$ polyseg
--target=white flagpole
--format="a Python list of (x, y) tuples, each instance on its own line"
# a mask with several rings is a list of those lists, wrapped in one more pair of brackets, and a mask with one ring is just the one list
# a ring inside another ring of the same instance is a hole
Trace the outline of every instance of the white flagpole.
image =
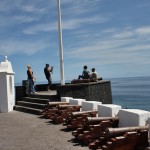
[(64, 74), (64, 68), (63, 53), (63, 49), (62, 38), (62, 34), (61, 19), (61, 11), (60, 4), (60, 0), (57, 0), (58, 6), (58, 22), (59, 36), (59, 43), (60, 57), (60, 71), (61, 81), (61, 85), (65, 85)]

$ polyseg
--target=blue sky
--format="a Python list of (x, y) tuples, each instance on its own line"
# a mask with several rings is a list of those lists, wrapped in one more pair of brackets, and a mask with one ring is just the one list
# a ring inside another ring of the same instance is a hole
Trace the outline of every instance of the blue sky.
[[(64, 62), (65, 80), (71, 80), (77, 78), (79, 74), (81, 74), (83, 66), (87, 65), (90, 71), (92, 67), (95, 67), (99, 75), (105, 78), (130, 77), (141, 76), (150, 76), (150, 21), (149, 17), (150, 11), (150, 0), (61, 0), (62, 26), (63, 46)], [(0, 0), (0, 61), (4, 61), (4, 56), (7, 55), (9, 60), (12, 64), (13, 70), (15, 73), (15, 82), (21, 82), (27, 78), (26, 74), (27, 64), (30, 64), (33, 70), (38, 82), (46, 81), (43, 71), (46, 63), (54, 66), (53, 81), (60, 81), (59, 50), (58, 25), (57, 26), (58, 19), (57, 0)]]

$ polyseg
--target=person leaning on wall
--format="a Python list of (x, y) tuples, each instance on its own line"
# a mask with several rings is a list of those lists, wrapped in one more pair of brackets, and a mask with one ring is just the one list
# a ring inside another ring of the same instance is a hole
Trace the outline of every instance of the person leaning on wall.
[(35, 80), (33, 73), (33, 72), (30, 65), (27, 65), (27, 72), (28, 86), (28, 94), (35, 93), (36, 93), (35, 90), (34, 84)]

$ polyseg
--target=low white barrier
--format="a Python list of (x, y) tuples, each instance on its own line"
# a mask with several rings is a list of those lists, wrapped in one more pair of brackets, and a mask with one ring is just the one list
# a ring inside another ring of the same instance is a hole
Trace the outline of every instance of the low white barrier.
[(116, 117), (119, 111), (122, 107), (120, 105), (110, 104), (104, 104), (102, 105), (98, 105), (98, 116), (101, 117)]
[(73, 105), (82, 105), (82, 102), (87, 101), (84, 99), (80, 99), (76, 98), (74, 99), (70, 99), (70, 104)]
[(121, 109), (118, 114), (119, 120), (119, 127), (123, 127), (134, 126), (144, 126), (148, 125), (148, 118), (150, 118), (150, 112), (148, 111), (141, 110), (137, 109)]
[(82, 104), (82, 111), (87, 111), (94, 110), (98, 110), (98, 105), (102, 105), (102, 102), (92, 101), (84, 101)]
[(61, 101), (64, 102), (69, 102), (70, 104), (70, 100), (74, 98), (70, 97), (61, 97)]

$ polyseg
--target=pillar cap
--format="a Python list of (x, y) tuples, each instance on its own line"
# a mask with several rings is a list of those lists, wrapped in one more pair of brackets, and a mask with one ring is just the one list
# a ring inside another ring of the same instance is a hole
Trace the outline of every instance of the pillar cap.
[(8, 57), (6, 55), (4, 61), (0, 63), (0, 72), (13, 73), (14, 73), (12, 67), (12, 66), (10, 61), (8, 61)]

